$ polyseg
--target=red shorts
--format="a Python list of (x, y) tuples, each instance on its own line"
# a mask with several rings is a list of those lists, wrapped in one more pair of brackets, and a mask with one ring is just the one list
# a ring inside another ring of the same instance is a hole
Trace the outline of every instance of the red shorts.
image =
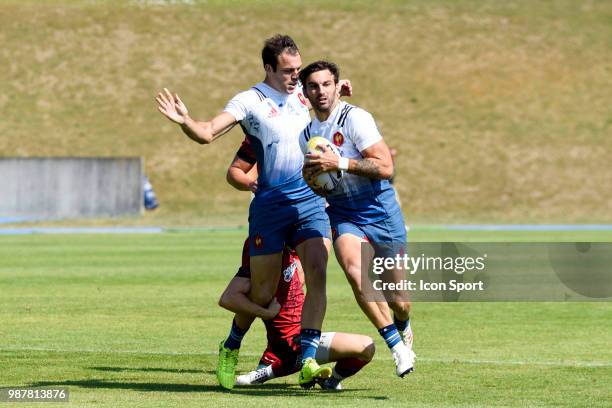
[(299, 335), (273, 343), (268, 343), (267, 347), (262, 356), (259, 363), (260, 366), (267, 366), (271, 365), (274, 373), (276, 377), (285, 376), (299, 371), (301, 362), (301, 352), (299, 340)]

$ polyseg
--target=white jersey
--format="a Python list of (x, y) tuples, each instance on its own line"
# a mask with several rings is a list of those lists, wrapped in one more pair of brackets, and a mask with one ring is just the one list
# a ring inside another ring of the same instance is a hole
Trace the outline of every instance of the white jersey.
[(257, 198), (266, 202), (276, 202), (284, 200), (301, 199), (312, 194), (303, 180), (301, 173), (303, 162), (303, 156), (296, 141), (300, 132), (310, 120), (310, 114), (301, 87), (291, 94), (281, 93), (262, 82), (249, 89), (238, 94), (229, 101), (224, 110), (232, 115), (241, 125), (252, 147), (256, 157), (259, 171)]
[[(307, 150), (307, 142), (311, 137), (320, 136), (332, 142), (339, 150), (342, 157), (358, 160), (363, 159), (362, 151), (383, 139), (371, 114), (360, 108), (341, 101), (335, 108), (326, 121), (321, 122), (315, 117), (311, 122), (302, 132), (299, 139), (301, 149), (304, 154)], [(345, 172), (338, 186), (328, 194), (327, 200), (330, 205), (328, 211), (352, 220), (357, 223), (365, 223), (382, 219), (400, 210), (391, 186), (388, 180), (376, 180)]]

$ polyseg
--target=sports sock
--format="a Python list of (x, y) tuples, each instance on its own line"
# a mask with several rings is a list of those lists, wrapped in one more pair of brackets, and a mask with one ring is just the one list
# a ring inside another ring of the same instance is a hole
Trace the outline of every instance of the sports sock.
[(394, 346), (401, 341), (400, 335), (394, 323), (389, 325), (378, 330), (380, 335), (382, 336), (386, 343), (390, 350)]
[(311, 329), (302, 329), (300, 333), (300, 342), (302, 353), (302, 361), (308, 358), (313, 358), (314, 360), (318, 348), (321, 334), (321, 330)]
[(338, 361), (332, 371), (332, 376), (338, 380), (342, 380), (355, 374), (360, 370), (366, 365), (368, 364), (368, 361), (356, 358), (346, 358)]
[(409, 319), (403, 320), (399, 320), (394, 314), (394, 323), (398, 331), (404, 331), (409, 325), (410, 324), (410, 320)]
[(256, 371), (265, 373), (265, 380), (263, 381), (267, 381), (276, 377), (274, 373), (273, 366), (274, 365), (271, 365), (267, 366)]
[(247, 331), (242, 329), (237, 326), (235, 319), (232, 322), (232, 326), (229, 334), (223, 346), (231, 350), (239, 349), (241, 345), (242, 340)]

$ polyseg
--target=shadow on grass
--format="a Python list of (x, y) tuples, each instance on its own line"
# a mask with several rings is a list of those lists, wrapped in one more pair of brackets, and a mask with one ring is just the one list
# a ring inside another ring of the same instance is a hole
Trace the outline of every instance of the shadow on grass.
[[(108, 381), (100, 379), (89, 379), (85, 380), (72, 380), (56, 382), (50, 381), (42, 381), (29, 384), (32, 387), (71, 386), (83, 388), (91, 388), (95, 389), (99, 388), (159, 392), (211, 392), (255, 396), (262, 396), (266, 397), (279, 395), (290, 396), (310, 396), (321, 393), (326, 394), (330, 392), (318, 389), (307, 391), (301, 389), (298, 385), (288, 384), (276, 384), (272, 383), (235, 388), (230, 391), (224, 389), (217, 385), (193, 384), (159, 383), (120, 382), (116, 381)], [(349, 393), (339, 392), (333, 392), (334, 397), (340, 397), (344, 396), (354, 398), (350, 391), (368, 391), (365, 389), (350, 389)], [(363, 398), (378, 400), (386, 400), (387, 396), (359, 396)]]
[(145, 367), (138, 368), (132, 367), (114, 367), (96, 366), (94, 367), (88, 367), (88, 369), (100, 371), (115, 372), (159, 372), (184, 374), (185, 373), (202, 374), (206, 373), (210, 374), (211, 372), (214, 374), (215, 372), (213, 371), (208, 372), (204, 370), (184, 369), (163, 368)]

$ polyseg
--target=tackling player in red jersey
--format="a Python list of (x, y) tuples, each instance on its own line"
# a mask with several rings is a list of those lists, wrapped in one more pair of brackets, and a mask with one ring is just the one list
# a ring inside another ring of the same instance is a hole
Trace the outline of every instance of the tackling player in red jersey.
[[(247, 296), (251, 287), (250, 278), (249, 240), (247, 238), (243, 247), (242, 265), (223, 293), (219, 302), (220, 306), (236, 313), (245, 313), (263, 318), (266, 328), (268, 344), (260, 360), (257, 369), (248, 373), (237, 377), (236, 384), (241, 385), (259, 384), (271, 379), (288, 375), (300, 370), (301, 352), (299, 339), (302, 307), (304, 302), (303, 281), (303, 272), (299, 259), (294, 251), (286, 247), (283, 253), (282, 271), (274, 300), (265, 308), (251, 301)], [(355, 374), (372, 359), (375, 350), (373, 341), (370, 337), (357, 334), (333, 332), (322, 333), (316, 357), (318, 363), (337, 362), (330, 378), (317, 381), (322, 388), (339, 390), (343, 379)]]

